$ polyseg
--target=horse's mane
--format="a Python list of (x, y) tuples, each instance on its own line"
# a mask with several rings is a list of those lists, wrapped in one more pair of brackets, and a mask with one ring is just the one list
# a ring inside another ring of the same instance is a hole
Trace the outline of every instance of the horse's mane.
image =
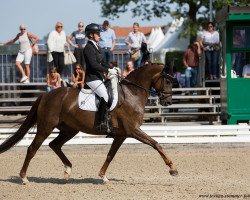
[(134, 80), (136, 80), (139, 74), (140, 76), (141, 72), (148, 68), (153, 67), (159, 66), (163, 66), (163, 64), (161, 63), (151, 63), (149, 64), (143, 65), (143, 66), (136, 69), (129, 73), (129, 75), (125, 78), (131, 81)]

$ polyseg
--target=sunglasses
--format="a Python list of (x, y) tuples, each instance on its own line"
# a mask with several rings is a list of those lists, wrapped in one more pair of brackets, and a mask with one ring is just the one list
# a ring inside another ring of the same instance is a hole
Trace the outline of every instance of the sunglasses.
[(78, 27), (83, 27), (83, 25), (79, 25)]
[(19, 29), (22, 30), (26, 30), (24, 27), (23, 29)]
[(62, 28), (64, 26), (57, 26), (57, 28)]

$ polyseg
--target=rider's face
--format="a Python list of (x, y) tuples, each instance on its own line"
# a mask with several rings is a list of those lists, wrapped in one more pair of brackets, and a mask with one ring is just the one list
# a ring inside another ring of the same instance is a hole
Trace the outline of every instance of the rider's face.
[(93, 35), (93, 39), (95, 42), (99, 42), (100, 38), (100, 33), (94, 33)]

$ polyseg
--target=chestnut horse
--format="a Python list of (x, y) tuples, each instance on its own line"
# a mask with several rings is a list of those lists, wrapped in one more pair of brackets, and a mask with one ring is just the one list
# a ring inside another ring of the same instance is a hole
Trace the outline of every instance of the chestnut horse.
[[(29, 183), (26, 174), (29, 163), (45, 140), (51, 133), (56, 128), (60, 130), (59, 134), (49, 145), (52, 150), (56, 153), (63, 163), (65, 167), (64, 174), (65, 179), (68, 179), (71, 173), (72, 165), (61, 149), (64, 144), (75, 136), (79, 131), (90, 134), (99, 135), (108, 135), (104, 132), (95, 130), (95, 124), (96, 112), (84, 111), (78, 108), (78, 96), (79, 90), (72, 88), (59, 88), (51, 92), (40, 95), (33, 105), (25, 120), (16, 133), (14, 134), (0, 145), (0, 154), (12, 147), (23, 138), (31, 127), (37, 124), (37, 132), (34, 139), (28, 148), (26, 157), (22, 168), (20, 172), (20, 176), (24, 184)], [(126, 138), (130, 137), (136, 139), (141, 142), (149, 145), (158, 151), (165, 163), (170, 169), (169, 171), (171, 175), (178, 175), (176, 167), (169, 157), (164, 152), (160, 144), (145, 133), (140, 128), (143, 122), (144, 111), (150, 89), (154, 88), (158, 94), (161, 106), (171, 104), (172, 100), (172, 76), (170, 70), (159, 64), (149, 64), (131, 72), (127, 78), (121, 81), (120, 87), (118, 88), (119, 96), (118, 104), (115, 109), (111, 112), (112, 120), (113, 124), (116, 129), (116, 133), (112, 144), (105, 161), (99, 173), (104, 182), (110, 181), (106, 177), (106, 171), (110, 163), (118, 150)]]

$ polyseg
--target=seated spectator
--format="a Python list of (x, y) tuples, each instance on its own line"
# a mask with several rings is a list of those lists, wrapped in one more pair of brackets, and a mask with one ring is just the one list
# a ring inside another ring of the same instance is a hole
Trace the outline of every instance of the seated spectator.
[(129, 74), (130, 73), (134, 70), (134, 68), (133, 61), (128, 61), (126, 66), (123, 72), (123, 77), (126, 78)]
[(61, 80), (59, 72), (58, 74), (56, 69), (54, 66), (50, 71), (50, 72), (51, 73), (47, 74), (47, 92), (49, 92), (57, 88), (61, 87)]
[(248, 64), (244, 66), (243, 69), (242, 77), (246, 78), (250, 78), (250, 64)]
[(241, 77), (242, 76), (243, 68), (246, 64), (246, 53), (242, 52), (236, 52), (238, 53), (233, 53), (232, 55), (232, 59), (233, 61), (232, 62), (234, 71), (236, 72), (237, 77)]
[(85, 71), (84, 71), (82, 66), (79, 64), (78, 63), (75, 67), (74, 74), (73, 72), (72, 77), (73, 87), (76, 88), (80, 89), (83, 88), (84, 84), (85, 75)]

